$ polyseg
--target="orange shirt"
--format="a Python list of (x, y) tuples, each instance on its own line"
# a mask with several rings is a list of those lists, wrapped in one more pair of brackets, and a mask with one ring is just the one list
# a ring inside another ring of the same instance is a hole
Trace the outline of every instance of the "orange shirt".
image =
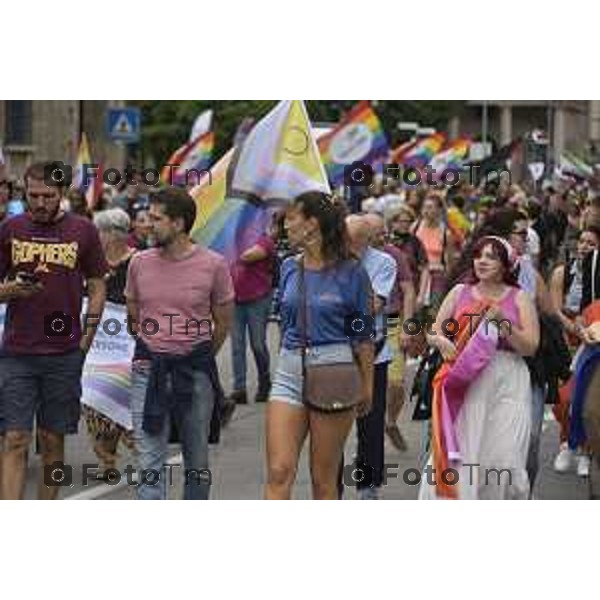
[(422, 222), (417, 229), (416, 235), (422, 243), (425, 249), (429, 263), (430, 264), (442, 264), (443, 260), (444, 232), (444, 228), (441, 226), (437, 226), (433, 228), (426, 227)]

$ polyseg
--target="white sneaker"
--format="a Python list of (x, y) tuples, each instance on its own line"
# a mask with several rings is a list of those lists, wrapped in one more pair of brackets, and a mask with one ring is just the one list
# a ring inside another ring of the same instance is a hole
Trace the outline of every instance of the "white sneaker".
[(589, 477), (590, 469), (590, 457), (586, 455), (579, 455), (577, 458), (577, 475), (580, 477)]
[(564, 445), (556, 457), (554, 463), (554, 470), (563, 473), (569, 471), (573, 466), (574, 452)]

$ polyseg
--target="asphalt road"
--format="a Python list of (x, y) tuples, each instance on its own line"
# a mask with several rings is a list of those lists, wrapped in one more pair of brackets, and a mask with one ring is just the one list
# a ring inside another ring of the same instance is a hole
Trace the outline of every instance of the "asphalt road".
[[(238, 407), (229, 426), (223, 433), (221, 444), (211, 448), (211, 468), (212, 478), (211, 499), (258, 499), (262, 497), (265, 477), (264, 452), (264, 405), (250, 405)], [(66, 463), (73, 467), (73, 485), (62, 489), (61, 496), (66, 499), (133, 499), (133, 488), (127, 485), (125, 476), (120, 484), (113, 486), (103, 483), (92, 483), (86, 486), (82, 485), (83, 464), (97, 462), (83, 423), (78, 434), (67, 439), (66, 450)], [(535, 499), (588, 499), (590, 489), (587, 481), (577, 477), (574, 473), (558, 474), (553, 471), (552, 464), (557, 449), (558, 431), (557, 425), (550, 417), (544, 423), (541, 453), (541, 471), (535, 491)], [(397, 473), (421, 466), (423, 428), (422, 424), (403, 420), (400, 424), (409, 445), (407, 452), (399, 453), (386, 439), (386, 462), (398, 464)], [(416, 499), (419, 488), (404, 483), (401, 479), (395, 478), (383, 489), (383, 499)], [(303, 453), (294, 494), (295, 499), (310, 499), (310, 480), (305, 453)], [(34, 453), (30, 456), (26, 498), (36, 498), (36, 480), (40, 475), (39, 459)], [(231, 374), (230, 351), (228, 343), (219, 355), (219, 362), (223, 384), (227, 392), (231, 387)], [(171, 498), (178, 498), (181, 494), (180, 476), (174, 467), (173, 483), (169, 492)], [(275, 357), (277, 344), (276, 326), (270, 325), (269, 341)], [(354, 431), (348, 441), (346, 456), (351, 458), (356, 442)], [(132, 461), (124, 449), (119, 460), (121, 471)], [(173, 464), (180, 464), (179, 450), (174, 446), (171, 453)], [(248, 356), (250, 371), (248, 381), (253, 382), (255, 378), (252, 358)], [(348, 489), (345, 497), (351, 499), (357, 497), (353, 489)], [(250, 385), (251, 398), (255, 389)], [(594, 482), (600, 479), (593, 477)]]

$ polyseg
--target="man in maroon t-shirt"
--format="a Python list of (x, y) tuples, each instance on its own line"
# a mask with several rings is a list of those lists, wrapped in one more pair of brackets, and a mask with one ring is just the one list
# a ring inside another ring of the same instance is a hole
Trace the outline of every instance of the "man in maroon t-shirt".
[(61, 168), (62, 162), (50, 165), (36, 164), (29, 167), (25, 174), (26, 193), (29, 212), (6, 221), (0, 227), (0, 281), (0, 302), (7, 302), (7, 308), (0, 366), (4, 371), (4, 388), (0, 397), (0, 422), (4, 431), (4, 449), (2, 455), (2, 492), (5, 499), (23, 498), (26, 467), (26, 459), (35, 415), (44, 470), (39, 489), (40, 500), (57, 498), (58, 488), (69, 483), (69, 469), (61, 467), (64, 456), (64, 435), (77, 432), (80, 413), (81, 375), (85, 356), (93, 340), (95, 328), (90, 326), (82, 335), (80, 320), (83, 291), (86, 283), (89, 302), (88, 314), (101, 316), (104, 307), (105, 295), (104, 277), (108, 269), (96, 228), (89, 220), (61, 210), (60, 205), (63, 189), (61, 185), (47, 185), (50, 171)]

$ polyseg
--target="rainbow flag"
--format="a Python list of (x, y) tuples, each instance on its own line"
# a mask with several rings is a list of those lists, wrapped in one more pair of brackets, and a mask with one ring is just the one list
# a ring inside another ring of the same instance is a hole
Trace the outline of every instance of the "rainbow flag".
[(191, 192), (197, 206), (197, 218), (192, 231), (192, 239), (224, 255), (230, 263), (234, 262), (267, 231), (273, 211), (283, 203), (290, 202), (301, 193), (308, 191), (331, 192), (321, 161), (304, 105), (299, 101), (282, 101), (248, 133), (240, 147), (229, 151), (211, 170)]
[[(93, 210), (102, 192), (102, 166), (100, 165), (95, 169), (91, 169), (92, 161), (87, 137), (84, 132), (81, 138), (76, 161), (73, 172), (73, 177), (71, 187), (80, 191), (85, 196), (88, 207)], [(87, 170), (87, 186), (84, 180), (85, 169), (85, 165), (90, 166)]]
[(193, 240), (223, 255), (230, 264), (234, 263), (242, 253), (256, 243), (260, 237), (267, 232), (272, 212), (266, 205), (238, 198), (228, 196), (202, 228), (193, 231), (192, 236)]
[(231, 183), (232, 196), (239, 197), (251, 196), (261, 201), (277, 201), (290, 202), (299, 195), (308, 191), (320, 191), (330, 194), (330, 189), (304, 103), (297, 101), (281, 101), (274, 109), (255, 125), (245, 138), (240, 148)]
[[(91, 165), (92, 163), (87, 137), (84, 132), (81, 137), (76, 160), (73, 171), (73, 175), (71, 187), (85, 193), (88, 186), (84, 185), (84, 165)], [(91, 175), (89, 168), (87, 173)], [(87, 179), (90, 181), (91, 177)]]
[(413, 139), (401, 144), (392, 150), (390, 152), (389, 159), (389, 163), (397, 164), (401, 164), (401, 159), (408, 151), (414, 147), (419, 140)]
[(227, 173), (234, 154), (234, 149), (232, 148), (218, 161), (212, 167), (209, 172), (202, 176), (199, 183), (189, 192), (196, 202), (197, 212), (196, 220), (192, 229), (193, 232), (203, 228), (213, 215), (221, 206), (225, 199), (227, 189), (226, 182)]
[(202, 112), (196, 119), (192, 127), (190, 134), (189, 140), (190, 142), (199, 137), (212, 130), (213, 116), (213, 111), (209, 109)]
[(444, 145), (446, 138), (444, 133), (434, 133), (417, 141), (404, 152), (397, 155), (396, 160), (397, 164), (402, 164), (409, 167), (421, 168), (428, 164), (432, 157), (439, 153)]
[(270, 211), (264, 204), (227, 196), (227, 177), (236, 150), (232, 149), (218, 161), (211, 170), (190, 193), (196, 202), (197, 216), (192, 231), (193, 240), (225, 256), (230, 263), (234, 262), (244, 250), (252, 246), (266, 230), (270, 219)]
[(344, 177), (344, 168), (357, 160), (374, 166), (384, 163), (387, 159), (389, 151), (388, 141), (379, 118), (368, 101), (360, 101), (333, 130), (319, 139), (318, 144), (322, 159), (331, 182), (335, 186), (343, 183)]
[(210, 131), (200, 135), (193, 140), (185, 144), (172, 154), (163, 169), (161, 175), (161, 180), (171, 185), (187, 185), (188, 181), (191, 183), (199, 181), (203, 172), (205, 173), (210, 166), (214, 144), (214, 132)]
[(461, 170), (470, 148), (471, 142), (467, 137), (461, 137), (447, 144), (446, 148), (437, 154), (433, 156), (429, 163), (435, 170), (437, 175), (446, 169), (451, 168)]

